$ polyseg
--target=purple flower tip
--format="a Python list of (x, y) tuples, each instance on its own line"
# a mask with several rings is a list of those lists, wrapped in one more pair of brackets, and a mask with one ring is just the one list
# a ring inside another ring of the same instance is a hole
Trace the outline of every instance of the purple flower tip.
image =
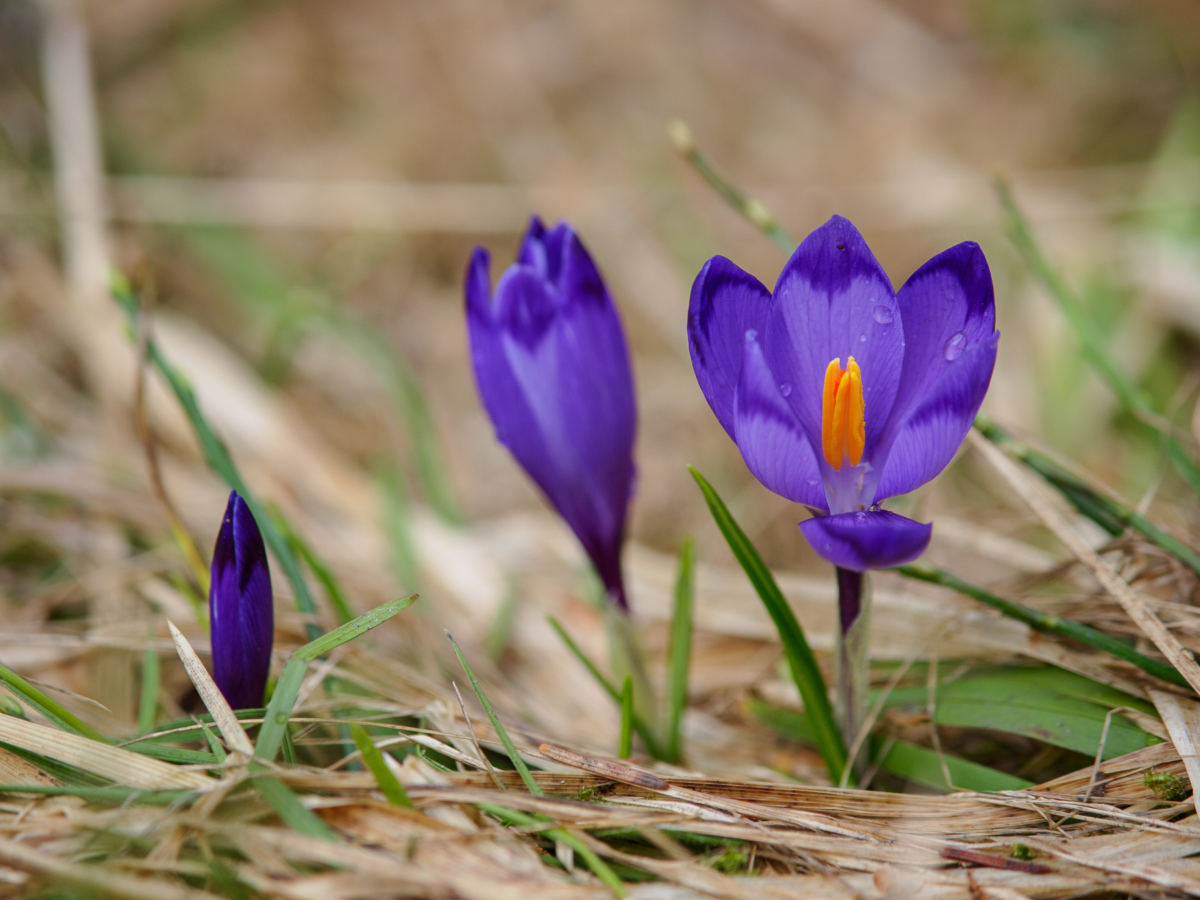
[(477, 247), (467, 268), (464, 287), (470, 348), (477, 388), (498, 436), (576, 534), (604, 584), (612, 603), (627, 609), (620, 559), (635, 471), (632, 454), (636, 415), (628, 351), (617, 310), (596, 266), (571, 227), (563, 222), (549, 230), (534, 216), (513, 263), (502, 275), (492, 292), (487, 251)]
[[(804, 534), (823, 557), (844, 568), (874, 568), (900, 564), (920, 553), (928, 540), (928, 525), (923, 536), (874, 509), (882, 499), (908, 492), (931, 479), (948, 464), (970, 427), (991, 379), (999, 336), (994, 327), (994, 299), (989, 267), (977, 243), (958, 244), (927, 261), (897, 292), (854, 225), (836, 215), (802, 242), (784, 267), (773, 292), (724, 257), (713, 257), (701, 270), (692, 288), (687, 329), (693, 364), (700, 387), (721, 424), (740, 449), (749, 469), (770, 490), (809, 506), (829, 518), (804, 524)], [(849, 532), (843, 515), (867, 511), (869, 518)]]
[(231, 707), (238, 709), (262, 706), (269, 669), (273, 635), (273, 596), (264, 543), (253, 515), (244, 500), (235, 492), (231, 492), (213, 552), (209, 598), (214, 679)]

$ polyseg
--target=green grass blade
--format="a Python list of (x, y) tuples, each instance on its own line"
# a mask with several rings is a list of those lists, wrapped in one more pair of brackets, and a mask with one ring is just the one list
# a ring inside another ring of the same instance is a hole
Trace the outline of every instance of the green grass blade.
[[(888, 772), (938, 790), (949, 790), (942, 767), (944, 761), (954, 788), (983, 791), (1016, 790), (1031, 787), (1032, 782), (959, 757), (938, 753), (931, 749), (897, 740), (889, 742), (879, 765)], [(808, 718), (803, 712), (776, 707), (762, 700), (755, 699), (750, 702), (750, 713), (769, 727), (798, 741), (811, 742), (815, 736)], [(875, 760), (882, 745), (879, 740), (871, 738), (868, 757)]]
[(1040, 632), (1071, 638), (1136, 666), (1162, 680), (1183, 686), (1188, 685), (1183, 676), (1169, 664), (1143, 655), (1126, 642), (1085, 625), (1008, 600), (962, 579), (944, 570), (919, 564), (907, 564), (892, 570), (906, 577), (949, 588), (977, 600), (1009, 617), (1022, 622)]
[(416, 598), (415, 594), (382, 605), (321, 636), (296, 650), (285, 665), (266, 708), (256, 744), (255, 755), (269, 762), (275, 758), (285, 737), (287, 727), (308, 663), (381, 624), (412, 604)]
[(676, 149), (695, 170), (725, 201), (759, 229), (786, 253), (790, 254), (796, 249), (797, 243), (779, 224), (763, 204), (747, 194), (724, 175), (698, 148), (690, 128), (678, 119), (670, 122), (669, 135)]
[(153, 646), (154, 632), (151, 627), (148, 637), (149, 642), (143, 654), (142, 681), (138, 713), (138, 733), (143, 734), (153, 731), (157, 713), (161, 683), (161, 666), (157, 649)]
[(29, 704), (48, 719), (67, 730), (88, 738), (105, 743), (111, 743), (108, 738), (70, 712), (8, 667), (0, 663), (0, 681), (15, 695)]
[(620, 898), (624, 898), (626, 894), (623, 883), (608, 864), (603, 861), (591, 848), (576, 835), (533, 815), (493, 804), (479, 802), (478, 807), (507, 825), (531, 829), (543, 824), (547, 826), (541, 831), (549, 838), (566, 844), (575, 851), (594, 874)]
[[(1031, 738), (1091, 756), (1096, 754), (1112, 708), (1137, 705), (1134, 698), (1101, 686), (1093, 690), (1080, 683), (1090, 681), (1049, 667), (1045, 668), (989, 670), (940, 684), (936, 687), (933, 720), (937, 725), (1002, 731)], [(1107, 759), (1160, 743), (1158, 738), (1144, 731), (1122, 716), (1112, 714), (1105, 739), (1103, 758)], [(928, 702), (928, 689), (923, 685), (895, 688), (887, 698), (888, 707), (906, 706), (925, 707)]]
[(310, 545), (294, 530), (279, 510), (272, 507), (271, 514), (274, 522), (280, 530), (292, 551), (304, 562), (324, 589), (330, 606), (339, 620), (344, 623), (350, 621), (354, 615), (334, 575), (327, 565), (317, 557)]
[(834, 718), (825, 683), (800, 625), (765, 563), (716, 492), (698, 471), (688, 467), (700, 488), (717, 525), (770, 615), (778, 632), (792, 676), (813, 726), (814, 739), (834, 783), (839, 783), (846, 766), (846, 750)]
[(325, 840), (338, 840), (338, 834), (334, 830), (303, 804), (299, 797), (280, 778), (270, 775), (260, 775), (254, 779), (254, 784), (259, 793), (263, 796), (289, 828), (301, 834)]
[[(563, 641), (569, 650), (613, 701), (619, 705), (622, 699), (622, 693), (616, 686), (583, 651), (560, 623), (552, 616), (548, 616), (547, 621)], [(642, 740), (651, 756), (657, 759), (665, 759), (664, 752), (653, 731), (635, 709), (632, 716), (633, 727)]]
[[(316, 616), (315, 602), (301, 572), (298, 561), (290, 546), (240, 474), (228, 450), (203, 413), (189, 382), (165, 357), (155, 341), (149, 339), (146, 344), (149, 361), (166, 381), (187, 416), (210, 468), (244, 499), (251, 511), (267, 544), (279, 563), (292, 587), (298, 610), (308, 616)], [(131, 326), (136, 330), (140, 316), (138, 302), (126, 281), (118, 275), (114, 275), (111, 284), (112, 295), (125, 312)], [(321, 633), (314, 621), (305, 625), (311, 638)]]
[(995, 192), (1007, 218), (1009, 235), (1030, 270), (1045, 288), (1058, 307), (1079, 341), (1083, 355), (1114, 393), (1124, 410), (1161, 438), (1169, 458), (1194, 491), (1200, 496), (1200, 468), (1191, 452), (1179, 443), (1148, 396), (1117, 365), (1107, 353), (1104, 339), (1076, 295), (1069, 288), (1043, 253), (1030, 224), (1019, 207), (1007, 182), (998, 178), (995, 183)]
[(1117, 536), (1129, 528), (1141, 535), (1151, 543), (1174, 557), (1200, 576), (1200, 553), (1124, 504), (1095, 490), (1045, 454), (1024, 444), (985, 417), (978, 416), (974, 425), (985, 438), (1004, 449), (1016, 459), (1030, 468), (1063, 494), (1082, 514), (1086, 515), (1112, 535)]
[(458, 660), (466, 673), (474, 691), (492, 726), (519, 775), (532, 795), (543, 796), (544, 792), (532, 776), (525, 762), (518, 752), (482, 688), (460, 648), (448, 631), (447, 636)]
[(266, 709), (255, 747), (255, 756), (268, 761), (274, 760), (283, 741), (287, 726), (301, 686), (307, 665), (307, 661), (293, 654), (285, 665)]
[(622, 759), (629, 759), (632, 755), (633, 733), (634, 692), (632, 675), (626, 675), (621, 693), (620, 707), (621, 711), (620, 730), (618, 757)]
[(418, 595), (413, 594), (383, 604), (361, 615), (300, 647), (295, 651), (295, 655), (304, 660), (312, 661), (389, 620), (397, 614), (412, 605), (417, 600)]
[(413, 808), (413, 804), (403, 785), (388, 767), (382, 753), (364, 728), (359, 723), (351, 723), (350, 730), (354, 743), (361, 755), (364, 764), (374, 777), (377, 784), (387, 800), (394, 805)]
[(688, 680), (691, 653), (694, 599), (694, 568), (695, 560), (694, 541), (686, 540), (681, 550), (674, 596), (667, 675), (665, 760), (676, 764), (682, 757), (682, 723), (687, 702)]

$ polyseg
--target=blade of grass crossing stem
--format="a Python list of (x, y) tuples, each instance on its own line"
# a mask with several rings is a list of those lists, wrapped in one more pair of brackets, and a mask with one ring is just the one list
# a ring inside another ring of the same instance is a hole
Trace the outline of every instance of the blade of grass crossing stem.
[(1120, 639), (1082, 624), (1047, 613), (1001, 597), (943, 570), (916, 564), (908, 564), (892, 570), (905, 577), (948, 588), (992, 607), (1004, 615), (1022, 622), (1038, 631), (1073, 639), (1134, 665), (1154, 676), (1170, 683), (1187, 686), (1186, 679), (1172, 666), (1139, 653), (1133, 646)]
[(0, 663), (0, 681), (14, 694), (32, 706), (49, 719), (65, 729), (87, 738), (104, 743), (111, 743), (106, 737), (56, 702), (8, 667)]
[(161, 682), (161, 667), (157, 649), (153, 646), (154, 632), (152, 628), (148, 635), (148, 644), (143, 654), (142, 679), (142, 687), (140, 695), (138, 715), (138, 734), (145, 734), (151, 731), (154, 727), (157, 712)]
[(1200, 466), (1168, 429), (1146, 419), (1159, 420), (1161, 415), (1149, 398), (1116, 364), (1106, 352), (1103, 338), (1097, 331), (1082, 305), (1044, 255), (1028, 221), (1019, 207), (1007, 182), (998, 178), (995, 182), (995, 192), (1008, 218), (1009, 235), (1034, 275), (1040, 280), (1078, 338), (1084, 355), (1115, 394), (1124, 409), (1161, 437), (1168, 456), (1196, 493), (1200, 496)]
[[(553, 616), (548, 616), (547, 621), (563, 641), (569, 650), (613, 701), (619, 705), (621, 701), (621, 692), (610, 679), (606, 677)], [(646, 746), (648, 752), (656, 759), (665, 759), (664, 752), (653, 731), (635, 710), (632, 719), (633, 727)]]
[(621, 709), (620, 732), (618, 755), (620, 759), (629, 759), (632, 755), (633, 734), (634, 692), (632, 675), (626, 675), (621, 694)]
[(412, 604), (416, 598), (415, 594), (382, 605), (321, 636), (296, 650), (285, 665), (266, 708), (256, 744), (255, 755), (268, 761), (274, 760), (286, 734), (286, 729), (301, 686), (308, 663), (381, 624)]
[[(290, 546), (242, 477), (225, 445), (201, 410), (193, 390), (184, 376), (169, 363), (153, 339), (147, 341), (147, 353), (151, 362), (166, 381), (186, 414), (210, 468), (222, 478), (230, 488), (236, 491), (248, 505), (266, 542), (278, 561), (293, 589), (298, 610), (308, 616), (316, 616), (315, 602), (300, 569), (299, 563)], [(136, 326), (141, 314), (136, 298), (123, 278), (114, 274), (111, 285), (112, 296), (125, 312), (132, 326)], [(321, 632), (315, 622), (307, 622), (306, 628), (311, 638)]]
[(359, 723), (351, 723), (350, 730), (354, 743), (361, 755), (364, 764), (374, 777), (380, 790), (388, 801), (394, 805), (413, 808), (413, 804), (403, 785), (388, 767), (382, 753), (364, 728)]
[(676, 764), (682, 757), (682, 725), (687, 699), (692, 637), (694, 597), (694, 542), (689, 539), (682, 545), (674, 596), (667, 676), (667, 705), (665, 747), (665, 760)]
[(490, 722), (511, 760), (516, 770), (530, 793), (536, 796), (543, 796), (543, 791), (533, 778), (528, 768), (499, 719), (460, 648), (448, 630), (446, 635), (460, 664), (466, 673), (474, 691)]
[(834, 782), (839, 782), (846, 764), (846, 750), (834, 718), (825, 683), (801, 627), (767, 567), (756, 550), (714, 489), (698, 471), (688, 467), (700, 488), (717, 525), (770, 615), (778, 632), (791, 673), (813, 727), (818, 749)]
[(507, 825), (530, 829), (545, 823), (543, 832), (547, 838), (565, 843), (581, 857), (594, 874), (618, 896), (622, 898), (626, 896), (624, 885), (612, 869), (584, 842), (576, 835), (565, 829), (533, 815), (493, 804), (479, 802), (478, 807)]

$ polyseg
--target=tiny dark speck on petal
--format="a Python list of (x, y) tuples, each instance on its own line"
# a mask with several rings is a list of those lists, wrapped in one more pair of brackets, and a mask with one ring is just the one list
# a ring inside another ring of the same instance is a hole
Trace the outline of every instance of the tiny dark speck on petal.
[(845, 251), (846, 248), (844, 244), (835, 244), (836, 249), (840, 251)]

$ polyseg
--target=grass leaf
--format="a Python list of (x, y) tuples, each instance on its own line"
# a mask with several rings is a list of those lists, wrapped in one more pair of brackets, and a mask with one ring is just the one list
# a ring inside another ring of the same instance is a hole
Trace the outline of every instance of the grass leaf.
[(695, 559), (694, 542), (689, 539), (682, 546), (675, 589), (667, 674), (665, 760), (676, 764), (682, 757), (682, 723), (687, 701), (689, 668), (691, 652), (694, 597), (694, 567)]
[(688, 467), (700, 488), (717, 525), (767, 610), (777, 629), (792, 676), (813, 726), (813, 737), (834, 783), (841, 779), (846, 762), (846, 749), (833, 716), (826, 685), (800, 625), (765, 563), (716, 492), (698, 471)]

